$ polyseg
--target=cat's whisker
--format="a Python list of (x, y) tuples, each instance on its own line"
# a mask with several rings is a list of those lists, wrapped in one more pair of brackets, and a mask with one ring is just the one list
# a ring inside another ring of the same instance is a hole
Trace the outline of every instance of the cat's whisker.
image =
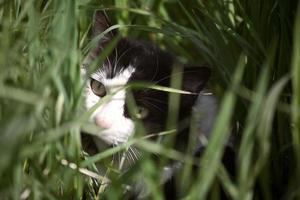
[(137, 162), (141, 156), (141, 155), (137, 149), (133, 147), (132, 149), (132, 153), (135, 155), (136, 159)]
[[(112, 160), (115, 160), (115, 156), (117, 155), (113, 154), (112, 155)], [(112, 145), (112, 148), (114, 148), (114, 145)]]
[[(119, 152), (116, 153), (112, 155), (112, 160), (114, 161), (118, 161), (119, 153), (118, 155)], [(112, 144), (112, 148), (115, 148), (115, 146), (116, 145)]]
[(118, 63), (118, 62), (117, 58), (118, 60), (118, 55), (117, 48), (115, 48), (114, 52), (115, 50), (115, 59), (114, 66), (112, 66), (113, 70), (113, 72), (112, 70), (113, 76), (116, 72), (117, 65)]
[(137, 149), (133, 147), (130, 147), (129, 149), (132, 153), (136, 160), (137, 161), (139, 159), (140, 155)]
[(112, 66), (112, 63), (109, 57), (106, 58), (108, 62), (109, 67), (110, 66)]
[(134, 164), (137, 160), (134, 155), (132, 151), (130, 149), (129, 151), (132, 158), (132, 164)]
[[(183, 70), (182, 72), (172, 73), (169, 75), (165, 76), (158, 80), (152, 83), (155, 85), (159, 84), (160, 82), (169, 78), (175, 75), (180, 75), (181, 74), (183, 76), (185, 72)], [(150, 88), (147, 89), (145, 89), (144, 92), (148, 92), (149, 90), (152, 91), (157, 91)]]
[(146, 105), (150, 106), (151, 108), (151, 106), (156, 109), (163, 113), (166, 113), (166, 111), (161, 109), (161, 108), (154, 104), (148, 101), (147, 101), (142, 102)]
[(135, 47), (131, 47), (129, 48), (122, 53), (118, 58), (116, 54), (115, 61), (116, 59), (115, 63), (114, 68), (114, 74), (115, 72), (116, 66), (118, 65), (121, 58), (126, 55), (129, 51), (133, 49)]
[(149, 97), (143, 97), (140, 99), (144, 99), (156, 102), (161, 103), (167, 105), (168, 105), (168, 103), (162, 100), (157, 99)]
[(182, 72), (172, 73), (167, 76), (163, 77), (155, 82), (154, 83), (154, 84), (158, 84), (158, 83), (171, 77), (177, 75), (175, 76), (180, 75), (182, 75), (182, 77), (185, 72), (183, 70)]
[(132, 155), (131, 154), (130, 149), (126, 152), (126, 156), (128, 157), (128, 162), (129, 164), (133, 164), (134, 163), (134, 159)]
[(156, 54), (156, 67), (155, 72), (151, 79), (151, 82), (155, 79), (158, 73), (158, 67), (159, 69), (158, 61), (158, 57)]
[[(120, 153), (118, 150), (116, 154), (117, 158), (116, 157), (117, 161), (116, 159), (117, 163), (121, 163), (121, 158)], [(114, 144), (112, 144), (113, 149), (115, 147), (117, 146)], [(113, 156), (115, 155), (114, 153)]]
[(135, 158), (132, 153), (131, 150), (130, 146), (127, 152), (130, 157), (131, 157), (132, 163), (133, 165), (135, 162)]

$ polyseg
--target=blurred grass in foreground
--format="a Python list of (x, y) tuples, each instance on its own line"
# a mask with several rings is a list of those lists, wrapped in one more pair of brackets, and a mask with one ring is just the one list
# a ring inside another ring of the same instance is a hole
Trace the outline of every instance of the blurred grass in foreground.
[[(199, 63), (208, 63), (213, 66), (213, 78), (210, 85), (220, 98), (220, 112), (206, 150), (201, 161), (202, 169), (198, 178), (192, 178), (187, 174), (184, 182), (178, 183), (178, 192), (184, 199), (218, 199), (219, 187), (223, 188), (230, 199), (287, 199), (300, 198), (300, 77), (300, 9), (297, 1), (264, 0), (202, 1), (151, 0), (145, 1), (103, 1), (101, 6), (98, 1), (80, 0), (42, 0), (38, 1), (0, 0), (0, 199), (79, 199), (85, 194), (88, 198), (96, 198), (105, 194), (108, 199), (120, 199), (122, 195), (122, 187), (133, 175), (143, 173), (151, 191), (151, 196), (156, 199), (162, 198), (158, 184), (158, 173), (149, 156), (145, 155), (141, 162), (127, 173), (122, 175), (112, 169), (110, 177), (113, 181), (104, 194), (100, 185), (100, 178), (93, 166), (98, 161), (102, 162), (115, 152), (128, 148), (129, 144), (135, 143), (146, 152), (155, 153), (165, 157), (186, 161), (186, 165), (191, 164), (191, 157), (146, 140), (133, 139), (129, 143), (84, 159), (80, 141), (80, 130), (88, 127), (86, 120), (89, 115), (83, 112), (81, 91), (83, 83), (80, 79), (80, 66), (89, 48), (92, 44), (88, 35), (94, 9), (107, 9), (123, 35), (150, 39), (179, 56), (182, 62)], [(220, 163), (224, 144), (232, 124), (239, 126), (235, 134), (238, 139), (236, 171), (236, 177), (231, 178)]]

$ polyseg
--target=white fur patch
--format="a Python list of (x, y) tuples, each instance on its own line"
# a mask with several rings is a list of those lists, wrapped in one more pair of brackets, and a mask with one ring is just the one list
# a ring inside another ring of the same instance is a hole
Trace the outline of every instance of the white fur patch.
[[(124, 111), (126, 92), (124, 87), (127, 83), (132, 74), (136, 70), (130, 66), (123, 70), (112, 79), (108, 79), (106, 75), (104, 70), (99, 70), (95, 73), (91, 75), (92, 78), (100, 82), (105, 86), (107, 95), (111, 95), (111, 98), (106, 102), (98, 107), (95, 111), (90, 118), (90, 120), (100, 125), (99, 120), (103, 125), (101, 132), (100, 130), (98, 136), (107, 143), (116, 145), (127, 141), (129, 137), (133, 134), (134, 130), (134, 122), (124, 116)], [(88, 81), (87, 86), (85, 92), (85, 103), (86, 109), (89, 109), (99, 102), (99, 100), (102, 98), (94, 94), (90, 86), (90, 81)]]

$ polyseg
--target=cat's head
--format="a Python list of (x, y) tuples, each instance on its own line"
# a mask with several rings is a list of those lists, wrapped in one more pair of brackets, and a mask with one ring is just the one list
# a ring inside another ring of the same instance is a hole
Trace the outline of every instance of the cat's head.
[[(99, 138), (109, 144), (114, 145), (126, 142), (135, 130), (135, 123), (134, 119), (139, 118), (145, 126), (146, 130), (150, 133), (163, 130), (166, 122), (168, 110), (168, 101), (169, 93), (157, 90), (144, 88), (131, 90), (138, 109), (136, 113), (129, 112), (128, 106), (129, 96), (124, 86), (135, 81), (140, 81), (154, 83), (161, 86), (169, 87), (172, 70), (176, 60), (170, 53), (161, 49), (153, 43), (135, 39), (125, 38), (120, 39), (120, 40), (101, 66), (91, 74), (86, 86), (85, 93), (85, 105), (88, 110), (103, 98), (109, 94), (110, 98), (98, 107), (89, 119), (102, 129), (99, 133)], [(182, 71), (182, 85), (181, 89), (189, 92), (199, 94), (210, 77), (210, 69), (206, 67), (190, 67), (186, 66)], [(99, 11), (95, 13), (92, 30), (94, 36), (103, 32), (109, 28), (110, 24), (106, 15)], [(198, 95), (181, 95), (181, 100), (179, 109), (180, 113), (179, 119), (182, 119), (189, 115)], [(99, 41), (97, 47), (90, 52), (87, 60), (91, 61), (97, 58), (105, 47), (115, 37), (116, 31), (110, 31)], [(82, 69), (86, 70), (87, 66)]]

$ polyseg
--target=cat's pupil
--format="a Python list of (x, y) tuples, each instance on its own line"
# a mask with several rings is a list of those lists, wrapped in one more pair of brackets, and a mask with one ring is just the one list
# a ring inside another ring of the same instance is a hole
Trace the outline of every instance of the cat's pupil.
[(104, 85), (100, 82), (94, 79), (91, 79), (91, 81), (90, 85), (93, 92), (95, 94), (100, 97), (104, 97), (106, 94), (106, 90)]

